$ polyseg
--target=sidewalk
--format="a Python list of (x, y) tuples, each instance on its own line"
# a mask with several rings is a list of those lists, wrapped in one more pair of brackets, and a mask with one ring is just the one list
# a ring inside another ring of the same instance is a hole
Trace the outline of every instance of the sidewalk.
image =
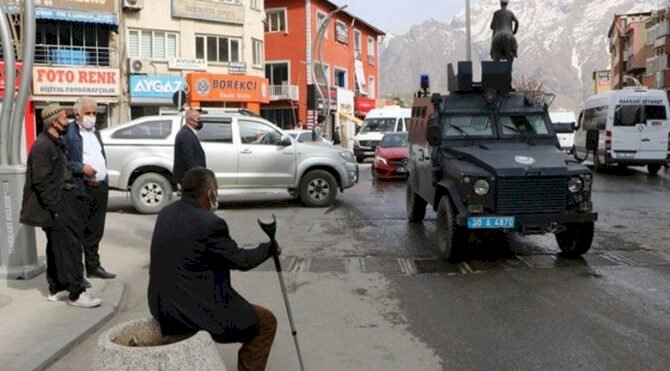
[(0, 280), (0, 328), (3, 334), (0, 338), (0, 369), (22, 371), (43, 370), (80, 343), (113, 316), (121, 301), (124, 291), (124, 285), (117, 281), (90, 279), (93, 288), (89, 290), (93, 296), (102, 298), (104, 302), (100, 307), (92, 309), (78, 308), (68, 305), (66, 301), (54, 302), (47, 301), (48, 290), (44, 272), (31, 280)]

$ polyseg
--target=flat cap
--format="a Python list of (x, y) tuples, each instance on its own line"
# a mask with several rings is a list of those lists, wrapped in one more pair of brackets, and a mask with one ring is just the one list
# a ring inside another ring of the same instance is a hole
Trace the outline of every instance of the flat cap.
[(42, 120), (45, 120), (49, 118), (58, 114), (64, 110), (62, 106), (58, 103), (51, 103), (46, 107), (42, 110), (41, 115)]

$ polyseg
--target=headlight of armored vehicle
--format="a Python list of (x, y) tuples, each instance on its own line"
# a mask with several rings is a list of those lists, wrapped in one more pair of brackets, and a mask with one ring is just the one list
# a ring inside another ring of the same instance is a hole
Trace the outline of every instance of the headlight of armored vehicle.
[(347, 151), (341, 151), (339, 154), (345, 161), (350, 162), (356, 162), (356, 161), (353, 154), (351, 152)]
[(568, 188), (571, 193), (577, 193), (583, 190), (584, 183), (580, 177), (573, 177), (569, 180), (568, 184)]
[(480, 196), (484, 196), (484, 195), (488, 194), (489, 190), (490, 190), (490, 186), (489, 182), (483, 179), (478, 179), (480, 180), (475, 181), (474, 186), (473, 188), (475, 193)]

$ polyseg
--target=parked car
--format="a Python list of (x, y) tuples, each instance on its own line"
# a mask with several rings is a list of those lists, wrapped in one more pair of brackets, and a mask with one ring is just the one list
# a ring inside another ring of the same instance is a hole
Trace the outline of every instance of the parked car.
[(574, 141), (575, 131), (577, 126), (576, 121), (577, 121), (574, 112), (556, 111), (552, 112), (548, 112), (559, 142), (561, 150), (568, 153), (572, 153), (574, 146)]
[(362, 163), (366, 158), (374, 156), (375, 150), (385, 133), (396, 132), (407, 132), (411, 118), (411, 109), (405, 108), (398, 106), (389, 106), (371, 110), (366, 116), (363, 125), (354, 140), (354, 154), (358, 162)]
[(393, 133), (385, 134), (381, 140), (380, 144), (376, 147), (375, 154), (375, 159), (372, 165), (372, 176), (379, 179), (406, 179), (408, 176), (407, 166), (408, 162), (408, 134), (406, 133)]
[(313, 132), (310, 130), (305, 130), (296, 129), (292, 130), (286, 130), (286, 133), (290, 135), (299, 142), (312, 142), (323, 143), (333, 145), (333, 141), (330, 140), (321, 136), (317, 141), (313, 141)]
[[(202, 113), (203, 128), (197, 133), (207, 157), (207, 166), (215, 172), (221, 194), (287, 191), (291, 195), (298, 198), (308, 207), (324, 207), (332, 204), (338, 192), (353, 186), (358, 182), (358, 166), (352, 153), (335, 147), (312, 143), (301, 143), (265, 119), (238, 112), (215, 111)], [(169, 202), (175, 186), (171, 181), (172, 176), (174, 139), (184, 122), (182, 115), (143, 117), (121, 126), (101, 130), (101, 136), (106, 148), (110, 188), (130, 192), (132, 204), (139, 213), (156, 213)]]

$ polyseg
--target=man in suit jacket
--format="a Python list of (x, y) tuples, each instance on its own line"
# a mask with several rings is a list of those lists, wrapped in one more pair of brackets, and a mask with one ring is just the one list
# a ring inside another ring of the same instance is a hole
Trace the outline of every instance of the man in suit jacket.
[(181, 185), (183, 177), (187, 171), (193, 168), (198, 167), (206, 168), (206, 161), (204, 151), (196, 134), (202, 127), (199, 111), (193, 109), (186, 112), (185, 116), (186, 124), (179, 131), (175, 139), (173, 169), (173, 182)]
[(259, 265), (275, 254), (280, 254), (281, 250), (275, 242), (262, 243), (254, 249), (241, 249), (231, 237), (226, 221), (212, 213), (218, 208), (216, 179), (213, 171), (203, 168), (195, 168), (188, 171), (183, 178), (182, 199), (159, 211), (151, 242), (148, 299), (151, 314), (159, 321), (163, 335), (181, 335), (203, 330), (208, 331), (217, 342), (243, 342), (238, 354), (238, 370), (264, 370), (267, 362), (277, 326), (276, 319), (270, 310), (251, 304), (232, 288), (230, 269), (246, 271)]

